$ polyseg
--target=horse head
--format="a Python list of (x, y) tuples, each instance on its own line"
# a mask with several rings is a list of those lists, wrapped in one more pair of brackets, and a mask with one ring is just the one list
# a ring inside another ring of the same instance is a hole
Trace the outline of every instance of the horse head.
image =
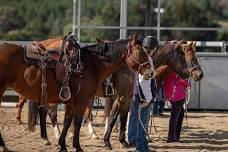
[(202, 79), (203, 77), (203, 72), (200, 66), (196, 56), (196, 50), (195, 46), (196, 44), (192, 42), (191, 43), (187, 43), (187, 41), (183, 40), (179, 41), (173, 41), (169, 42), (173, 45), (174, 45), (175, 55), (171, 58), (175, 58), (175, 60), (170, 60), (173, 70), (180, 74), (180, 75), (182, 78), (186, 78), (191, 76), (195, 81), (198, 81)]
[(198, 81), (202, 79), (204, 75), (203, 71), (202, 70), (200, 65), (199, 64), (196, 54), (196, 42), (191, 42), (187, 44), (182, 44), (181, 47), (182, 47), (182, 51), (184, 52), (185, 59), (187, 63), (190, 73), (191, 77), (196, 81)]
[[(166, 42), (163, 46), (162, 44), (158, 50), (157, 50), (153, 56), (153, 57), (156, 69), (157, 68), (161, 65), (166, 65), (172, 70), (179, 74), (182, 79), (185, 79), (190, 77), (190, 76), (194, 77), (192, 76), (189, 68), (189, 64), (193, 58), (186, 58), (187, 52), (188, 49), (191, 53), (193, 55), (192, 53), (194, 53), (189, 47), (185, 47), (188, 46), (186, 41), (182, 40), (183, 41), (176, 41)], [(198, 64), (194, 62), (194, 64), (198, 65)], [(198, 79), (193, 79), (196, 80)]]
[(63, 40), (62, 44), (62, 48), (64, 52), (64, 54), (65, 54), (72, 58), (75, 57), (75, 56), (80, 48), (76, 35), (74, 35), (71, 33), (70, 33), (64, 37)]

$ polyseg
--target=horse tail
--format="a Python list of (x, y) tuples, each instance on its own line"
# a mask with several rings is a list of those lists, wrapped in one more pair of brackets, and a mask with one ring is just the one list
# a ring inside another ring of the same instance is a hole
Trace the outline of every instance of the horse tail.
[(32, 65), (33, 66), (30, 66), (26, 69), (24, 73), (24, 77), (26, 81), (29, 85), (33, 85), (36, 81), (37, 82), (38, 79), (41, 73), (40, 74), (40, 70), (38, 70), (36, 66)]
[(35, 131), (35, 126), (37, 125), (39, 112), (39, 105), (38, 103), (28, 102), (28, 130), (31, 131)]

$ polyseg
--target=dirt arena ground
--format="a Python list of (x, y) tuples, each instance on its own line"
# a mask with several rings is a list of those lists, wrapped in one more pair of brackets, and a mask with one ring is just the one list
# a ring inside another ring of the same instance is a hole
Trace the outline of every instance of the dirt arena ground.
[[(184, 119), (184, 127), (182, 135), (182, 139), (183, 143), (172, 143), (168, 144), (164, 141), (166, 140), (169, 112), (165, 112), (165, 116), (163, 117), (155, 118), (155, 122), (157, 127), (158, 132), (156, 134), (153, 128), (152, 129), (151, 138), (154, 140), (149, 144), (150, 150), (155, 150), (159, 152), (189, 152), (226, 151), (228, 152), (228, 112), (192, 112), (188, 113), (189, 117), (188, 122), (188, 129), (186, 126), (186, 122)], [(22, 117), (23, 125), (16, 125), (15, 116), (16, 108), (0, 108), (0, 129), (7, 145), (10, 150), (17, 152), (55, 152), (59, 150), (57, 144), (56, 146), (57, 141), (54, 136), (54, 132), (49, 122), (48, 125), (48, 135), (52, 145), (48, 146), (43, 145), (40, 139), (39, 132), (39, 128), (34, 132), (27, 131), (27, 110), (25, 107), (23, 110)], [(94, 123), (97, 134), (101, 139), (91, 140), (90, 138), (87, 127), (83, 126), (81, 130), (81, 137), (80, 135), (81, 146), (85, 152), (107, 152), (107, 150), (103, 148), (103, 142), (102, 138), (104, 125), (102, 122), (102, 112), (99, 112), (96, 117)], [(123, 149), (118, 141), (118, 133), (113, 131), (111, 138), (111, 143), (113, 147), (113, 152), (126, 152), (131, 149)], [(62, 129), (62, 125), (64, 112), (58, 112), (58, 121)], [(71, 152), (75, 150), (72, 147), (72, 139), (67, 138), (68, 150)]]

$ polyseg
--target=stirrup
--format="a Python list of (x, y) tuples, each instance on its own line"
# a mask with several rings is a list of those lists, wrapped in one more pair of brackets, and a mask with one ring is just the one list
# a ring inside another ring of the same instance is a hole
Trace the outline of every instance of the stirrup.
[[(114, 84), (110, 83), (106, 85), (105, 86), (105, 96), (113, 96), (114, 94), (114, 90), (113, 85)], [(111, 90), (109, 90), (110, 87)]]
[[(68, 101), (71, 97), (71, 92), (69, 87), (64, 87), (62, 85), (59, 93), (59, 98), (63, 101)], [(66, 90), (68, 94), (68, 96), (67, 97), (61, 96), (64, 95), (64, 90)]]

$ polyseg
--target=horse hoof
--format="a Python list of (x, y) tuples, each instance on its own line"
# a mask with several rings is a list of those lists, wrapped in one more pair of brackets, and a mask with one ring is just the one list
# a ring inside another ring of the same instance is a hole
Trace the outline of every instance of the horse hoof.
[(17, 126), (18, 125), (22, 124), (22, 121), (17, 119), (16, 122)]
[(112, 150), (112, 149), (111, 145), (106, 145), (103, 147), (107, 150)]
[(43, 140), (43, 144), (46, 145), (51, 145), (50, 141), (47, 139), (41, 139)]
[(12, 152), (5, 146), (0, 146), (0, 152)]
[(121, 142), (123, 148), (128, 148), (129, 146), (129, 144), (125, 141), (123, 142)]
[(59, 152), (67, 152), (69, 151), (65, 148), (60, 148)]
[(96, 136), (98, 135), (93, 134), (92, 135), (91, 139), (100, 139)]

